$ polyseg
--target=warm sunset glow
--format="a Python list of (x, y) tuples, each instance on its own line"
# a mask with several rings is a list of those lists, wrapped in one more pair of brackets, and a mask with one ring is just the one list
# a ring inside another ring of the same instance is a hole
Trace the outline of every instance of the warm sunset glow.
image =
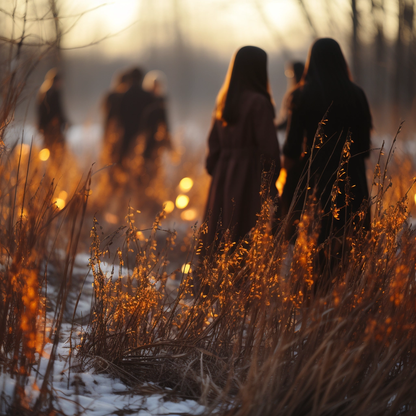
[(107, 223), (112, 224), (117, 224), (119, 220), (117, 216), (111, 213), (107, 212), (104, 217)]
[(189, 197), (185, 195), (179, 195), (176, 199), (176, 207), (180, 209), (183, 209), (188, 205), (189, 201)]
[(42, 161), (47, 161), (49, 159), (50, 153), (49, 149), (45, 148), (39, 152), (39, 159)]
[(26, 144), (22, 144), (21, 147), (21, 152), (22, 156), (24, 156), (28, 154), (30, 150), (30, 146)]
[(416, 203), (416, 193), (414, 197), (415, 205)]
[(57, 198), (57, 201), (56, 199), (55, 203), (58, 208), (58, 209), (62, 210), (65, 206), (65, 201), (63, 199), (59, 198)]
[(187, 177), (186, 177), (182, 179), (179, 184), (179, 188), (180, 188), (182, 192), (188, 192), (193, 186), (193, 181), (191, 178)]
[(59, 194), (59, 198), (64, 200), (65, 202), (68, 196), (68, 193), (66, 191), (62, 190)]
[(287, 173), (286, 169), (282, 168), (280, 171), (280, 173), (275, 185), (279, 193), (279, 195), (282, 195), (285, 183), (286, 183)]
[(171, 213), (174, 209), (175, 208), (175, 204), (171, 201), (165, 201), (163, 205), (165, 213), (167, 214)]
[(181, 219), (185, 220), (186, 221), (192, 221), (196, 219), (197, 215), (197, 213), (195, 209), (187, 209), (181, 213)]
[(182, 273), (187, 274), (191, 272), (191, 264), (187, 263), (183, 265), (181, 269)]
[(146, 239), (143, 233), (144, 232), (138, 231), (136, 233), (136, 238), (140, 241), (145, 241)]

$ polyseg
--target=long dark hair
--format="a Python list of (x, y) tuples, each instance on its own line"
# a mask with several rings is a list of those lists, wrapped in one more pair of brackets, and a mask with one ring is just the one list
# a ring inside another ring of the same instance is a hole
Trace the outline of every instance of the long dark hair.
[(346, 61), (339, 44), (334, 39), (328, 38), (320, 38), (311, 47), (302, 79), (301, 84), (316, 83), (324, 99), (329, 104), (335, 100), (342, 100), (343, 103), (337, 103), (347, 107), (352, 104), (353, 94), (353, 85), (351, 75)]
[(266, 96), (274, 113), (273, 101), (271, 97), (267, 72), (267, 55), (265, 51), (257, 47), (251, 46), (245, 46), (238, 50), (230, 63), (224, 83), (217, 97), (216, 114), (216, 118), (223, 120), (227, 125), (238, 121), (239, 114), (238, 114), (240, 98), (243, 91), (248, 90), (254, 91)]

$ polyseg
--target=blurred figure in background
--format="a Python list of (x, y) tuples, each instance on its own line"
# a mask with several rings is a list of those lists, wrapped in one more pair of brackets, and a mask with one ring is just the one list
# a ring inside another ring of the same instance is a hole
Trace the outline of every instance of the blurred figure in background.
[[(351, 219), (366, 229), (370, 229), (370, 213), (368, 205), (369, 192), (366, 177), (365, 159), (369, 157), (370, 141), (370, 132), (372, 128), (372, 119), (366, 96), (362, 89), (352, 82), (348, 66), (338, 43), (330, 37), (316, 40), (310, 50), (305, 71), (299, 86), (290, 94), (289, 114), (286, 139), (283, 149), (283, 167), (287, 172), (287, 178), (282, 197), (282, 213), (291, 215), (285, 237), (293, 242), (296, 237), (296, 224), (299, 219), (304, 205), (307, 185), (314, 193), (323, 214), (318, 244), (323, 243), (332, 233), (341, 241), (346, 227)], [(345, 172), (337, 182), (337, 174), (342, 158), (349, 158), (348, 163), (343, 166)], [(295, 188), (304, 174), (299, 194), (295, 195)], [(306, 183), (306, 171), (309, 171), (310, 181)], [(357, 214), (363, 208), (362, 220)], [(289, 211), (293, 200), (294, 211)], [(340, 249), (333, 249), (333, 256)], [(308, 161), (313, 153), (310, 165)], [(324, 124), (319, 124), (324, 117)]]
[(120, 104), (120, 126), (122, 130), (122, 134), (120, 150), (119, 161), (123, 167), (127, 167), (128, 171), (134, 169), (140, 172), (142, 162), (141, 157), (142, 149), (136, 150), (138, 136), (143, 134), (147, 126), (145, 116), (145, 111), (149, 105), (154, 102), (154, 98), (152, 94), (142, 88), (143, 74), (142, 69), (135, 68), (129, 72), (129, 82), (130, 86), (127, 91), (123, 94)]
[(145, 109), (143, 117), (146, 128), (143, 156), (144, 162), (144, 173), (147, 177), (147, 183), (157, 176), (160, 168), (160, 161), (163, 151), (172, 149), (171, 137), (169, 133), (166, 104), (166, 97), (167, 83), (165, 74), (159, 70), (154, 70), (147, 73), (143, 80), (143, 89), (153, 95), (153, 102)]
[(304, 70), (305, 65), (301, 62), (290, 62), (287, 66), (285, 72), (287, 79), (287, 91), (282, 101), (279, 113), (277, 120), (277, 130), (286, 130), (288, 117), (288, 112), (290, 101), (290, 97), (292, 92), (297, 85), (301, 80)]
[[(236, 242), (243, 238), (255, 225), (260, 212), (262, 199), (260, 194), (263, 169), (271, 170), (274, 163), (274, 170), (270, 190), (272, 198), (276, 195), (275, 183), (280, 170), (280, 154), (274, 122), (275, 113), (269, 86), (267, 67), (267, 55), (264, 50), (251, 46), (240, 48), (230, 63), (224, 83), (218, 94), (214, 118), (208, 140), (209, 152), (206, 161), (206, 169), (212, 177), (208, 198), (205, 217), (208, 217), (208, 232), (204, 241), (205, 248), (216, 240), (216, 231), (220, 240), (226, 228), (231, 231), (231, 238)], [(218, 228), (220, 219), (222, 219), (222, 228)]]
[(128, 89), (130, 85), (130, 71), (125, 71), (116, 75), (112, 90), (106, 95), (103, 101), (104, 123), (103, 163), (117, 163), (120, 159), (122, 131), (120, 125), (120, 114), (121, 102), (123, 95)]
[(61, 96), (62, 80), (58, 70), (54, 68), (47, 72), (45, 79), (39, 91), (37, 98), (38, 128), (43, 137), (43, 145), (50, 150), (51, 154), (55, 156), (64, 152), (65, 148), (65, 131), (68, 125), (68, 121), (63, 109)]

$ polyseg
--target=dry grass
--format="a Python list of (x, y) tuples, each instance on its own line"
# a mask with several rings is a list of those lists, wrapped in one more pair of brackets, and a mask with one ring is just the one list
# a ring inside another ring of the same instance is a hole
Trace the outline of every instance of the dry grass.
[[(233, 415), (371, 415), (411, 413), (415, 410), (416, 387), (415, 286), (416, 235), (408, 221), (407, 195), (402, 196), (394, 205), (384, 206), (390, 188), (387, 170), (380, 168), (380, 158), (373, 182), (373, 217), (371, 234), (350, 225), (344, 235), (344, 251), (336, 253), (337, 239), (333, 236), (322, 246), (317, 246), (320, 215), (312, 201), (306, 206), (299, 228), (299, 234), (290, 263), (291, 248), (285, 242), (280, 227), (274, 236), (270, 231), (270, 201), (264, 192), (265, 203), (256, 227), (243, 243), (236, 245), (224, 236), (217, 249), (200, 259), (199, 233), (205, 232), (203, 225), (195, 234), (189, 252), (189, 267), (173, 272), (182, 276), (176, 298), (168, 295), (166, 289), (169, 276), (166, 268), (169, 250), (174, 243), (175, 234), (167, 231), (166, 246), (157, 247), (156, 234), (162, 232), (163, 212), (156, 220), (144, 242), (130, 215), (124, 245), (117, 250), (121, 267), (119, 276), (105, 275), (100, 266), (110, 246), (100, 242), (96, 224), (92, 230), (91, 266), (94, 273), (94, 300), (91, 321), (78, 348), (78, 355), (84, 366), (112, 373), (140, 391), (149, 381), (182, 397), (193, 398), (207, 405), (211, 412)], [(122, 268), (127, 257), (135, 261), (127, 270)], [(331, 255), (337, 257), (336, 261), (321, 261)]]
[[(43, 181), (39, 179), (42, 175), (39, 163), (33, 156), (38, 154), (32, 149), (24, 145), (19, 145), (12, 149), (3, 153), (0, 166), (0, 294), (2, 301), (0, 305), (0, 367), (2, 372), (6, 372), (16, 379), (16, 388), (11, 402), (3, 403), (3, 396), (0, 405), (0, 410), (7, 408), (10, 414), (25, 414), (29, 408), (29, 401), (25, 391), (29, 376), (35, 373), (46, 342), (52, 342), (54, 346), (46, 375), (42, 382), (37, 381), (41, 393), (33, 409), (33, 414), (37, 414), (51, 403), (50, 373), (53, 366), (55, 350), (57, 346), (67, 298), (71, 285), (73, 268), (84, 217), (90, 180), (88, 176), (83, 185), (78, 186), (64, 208), (57, 205), (55, 196), (57, 188), (54, 181), (44, 176)], [(57, 259), (63, 268), (58, 280), (53, 282), (58, 294), (52, 300), (50, 294), (50, 281), (48, 271), (52, 258)], [(53, 302), (55, 314), (51, 322), (46, 322), (46, 310)]]

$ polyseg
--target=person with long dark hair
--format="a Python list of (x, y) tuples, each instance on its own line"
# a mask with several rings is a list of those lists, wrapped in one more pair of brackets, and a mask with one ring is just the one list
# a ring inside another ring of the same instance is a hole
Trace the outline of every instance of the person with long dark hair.
[[(348, 66), (338, 43), (331, 38), (323, 38), (316, 41), (311, 47), (302, 80), (291, 96), (286, 140), (283, 147), (283, 166), (287, 171), (287, 178), (282, 197), (282, 210), (284, 214), (292, 213), (286, 235), (289, 240), (296, 238), (296, 224), (308, 195), (314, 194), (323, 214), (318, 242), (323, 243), (331, 233), (336, 236), (343, 234), (350, 219), (358, 224), (358, 213), (361, 209), (364, 214), (360, 220), (360, 226), (370, 229), (370, 213), (367, 203), (369, 195), (366, 177), (365, 159), (369, 157), (372, 118), (365, 94), (362, 89), (352, 82)], [(299, 192), (294, 192), (300, 179)]]
[(260, 194), (263, 169), (269, 170), (274, 169), (270, 190), (271, 197), (276, 195), (275, 182), (280, 172), (280, 154), (274, 122), (274, 108), (269, 86), (267, 70), (267, 53), (261, 49), (253, 46), (246, 46), (238, 50), (231, 62), (223, 85), (218, 95), (214, 117), (208, 140), (209, 152), (206, 161), (206, 169), (212, 177), (205, 216), (208, 218), (208, 233), (204, 241), (208, 246), (214, 241), (216, 232), (220, 234), (226, 229), (230, 230), (233, 241), (238, 241), (246, 235), (256, 223), (257, 215), (261, 209), (261, 198)]

